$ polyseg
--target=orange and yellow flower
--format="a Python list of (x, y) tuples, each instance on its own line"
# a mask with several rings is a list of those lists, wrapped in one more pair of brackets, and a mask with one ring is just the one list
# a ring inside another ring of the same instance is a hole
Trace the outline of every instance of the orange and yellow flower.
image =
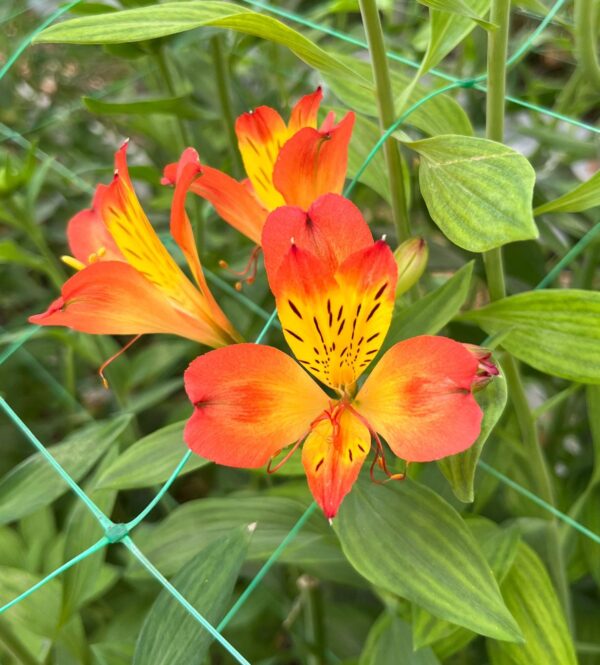
[[(314, 93), (304, 96), (293, 109), (287, 125), (277, 111), (264, 105), (238, 117), (235, 128), (239, 147), (248, 179), (241, 182), (216, 169), (203, 165), (197, 178), (191, 185), (191, 191), (211, 202), (219, 216), (260, 246), (262, 230), (269, 213), (284, 204), (298, 206), (306, 210), (320, 196), (327, 193), (341, 193), (346, 175), (349, 143), (354, 122), (354, 115), (351, 111), (336, 125), (333, 112), (328, 114), (321, 126), (317, 129), (317, 113), (323, 96), (320, 87)], [(163, 183), (174, 184), (178, 164), (170, 164), (165, 169)]]
[[(299, 363), (275, 348), (250, 344), (235, 345), (207, 353), (193, 361), (185, 374), (186, 391), (195, 409), (183, 434), (189, 447), (199, 455), (224, 465), (250, 468), (265, 465), (290, 443), (294, 449), (303, 441), (302, 459), (311, 492), (327, 517), (332, 519), (356, 479), (374, 441), (376, 445), (374, 461), (387, 471), (380, 434), (394, 453), (408, 462), (426, 462), (457, 453), (469, 447), (479, 436), (482, 414), (472, 392), (495, 368), (489, 359), (450, 339), (431, 336), (416, 337), (394, 345), (382, 358), (359, 389), (356, 383), (378, 353), (391, 321), (397, 278), (397, 266), (391, 251), (383, 239), (375, 242), (357, 207), (339, 195), (329, 194), (319, 198), (305, 211), (300, 207), (281, 207), (269, 216), (261, 238), (267, 272), (285, 337)], [(336, 394), (331, 397), (307, 372)]]
[(170, 224), (171, 233), (184, 254), (196, 284), (192, 283), (169, 254), (153, 229), (138, 200), (129, 177), (126, 160), (127, 141), (115, 155), (115, 176), (110, 186), (98, 185), (91, 208), (78, 213), (69, 222), (67, 236), (73, 257), (64, 257), (64, 261), (79, 271), (62, 286), (61, 296), (50, 305), (46, 312), (30, 317), (30, 323), (65, 326), (87, 333), (135, 335), (150, 333), (170, 333), (189, 338), (212, 347), (220, 347), (241, 339), (211, 294), (202, 271), (189, 219), (185, 210), (185, 198), (191, 183), (198, 173), (198, 164), (193, 160), (181, 160), (176, 174)]

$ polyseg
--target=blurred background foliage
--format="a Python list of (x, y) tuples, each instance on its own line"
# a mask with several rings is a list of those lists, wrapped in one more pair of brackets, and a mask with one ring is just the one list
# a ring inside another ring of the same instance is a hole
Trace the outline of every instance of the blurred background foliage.
[[(266, 103), (286, 115), (294, 101), (324, 83), (325, 105), (343, 112), (354, 101), (300, 62), (288, 49), (248, 36), (209, 27), (151, 41), (105, 47), (41, 44), (27, 48), (0, 83), (0, 352), (28, 329), (27, 316), (45, 310), (70, 272), (58, 259), (66, 252), (65, 227), (72, 214), (89, 205), (94, 183), (111, 179), (113, 154), (124, 138), (130, 137), (130, 166), (143, 207), (166, 243), (171, 191), (160, 185), (161, 170), (189, 144), (197, 148), (203, 162), (242, 177), (240, 159), (231, 142), (232, 120), (244, 111)], [(51, 446), (86, 428), (86, 446), (63, 454), (86, 488), (116, 521), (130, 519), (147, 504), (183, 454), (180, 422), (190, 414), (180, 376), (199, 349), (193, 342), (156, 336), (144, 338), (108, 368), (111, 391), (103, 390), (96, 369), (127, 340), (91, 337), (63, 329), (42, 329), (0, 367), (0, 392), (46, 446)], [(413, 654), (414, 610), (409, 602), (368, 585), (345, 560), (334, 532), (316, 513), (224, 633), (252, 663), (368, 663), (471, 664), (517, 662), (487, 651), (484, 641), (448, 631), (422, 637), (423, 648)], [(133, 661), (136, 640), (160, 589), (122, 547), (115, 547), (62, 577), (0, 619), (0, 663), (34, 663), (122, 665)], [(139, 531), (135, 541), (166, 576), (181, 575), (185, 565), (241, 525), (259, 522), (232, 596), (237, 595), (297, 520), (311, 498), (297, 463), (274, 475), (191, 463)], [(12, 423), (0, 417), (0, 605), (100, 537), (64, 486), (26, 470), (16, 477), (14, 470), (32, 451)], [(600, 490), (596, 489), (592, 437), (600, 451), (599, 392), (526, 368), (527, 395), (535, 407), (561, 510), (577, 507), (577, 517), (596, 532), (600, 531)], [(562, 10), (509, 77), (509, 94), (598, 126), (600, 87), (581, 60), (572, 7)], [(527, 156), (537, 172), (534, 206), (553, 199), (589, 179), (600, 167), (599, 135), (513, 104), (507, 104), (507, 143)], [(218, 266), (221, 259), (242, 268), (252, 244), (217, 218), (211, 207), (195, 200), (189, 207), (213, 291), (236, 326), (251, 340), (260, 332), (266, 317), (239, 300), (246, 297), (269, 313), (274, 305), (261, 269), (255, 284), (237, 293), (234, 278)], [(490, 475), (478, 472), (474, 504), (459, 504), (434, 464), (416, 470), (416, 475), (463, 514), (516, 526), (544, 560), (544, 512)], [(597, 219), (597, 207), (586, 211), (538, 216), (541, 240), (515, 243), (504, 248), (509, 292), (532, 289), (550, 268)], [(575, 613), (575, 638), (581, 664), (600, 664), (600, 547), (566, 529), (562, 532)], [(419, 286), (421, 296), (431, 291), (472, 258), (477, 259), (464, 308), (482, 304), (486, 290), (481, 259), (450, 244), (431, 221), (417, 187), (413, 167), (411, 221), (415, 232), (426, 237), (430, 247), (429, 269)], [(388, 48), (419, 62), (427, 46), (428, 8), (419, 3), (380, 1)], [(4, 0), (0, 9), (0, 67), (6, 62), (19, 43), (60, 5), (50, 0)], [(358, 3), (354, 0), (288, 1), (284, 7), (322, 25), (363, 41)], [(484, 450), (484, 460), (523, 485), (529, 484), (513, 415), (507, 412)], [(476, 26), (442, 62), (443, 71), (465, 79), (485, 70), (486, 31)], [(352, 195), (377, 236), (386, 233), (395, 247), (384, 183), (360, 183)], [(509, 41), (513, 49), (537, 26), (549, 7), (543, 0), (515, 0)], [(561, 285), (597, 290), (600, 243), (596, 242), (561, 276)], [(479, 136), (485, 123), (485, 96), (476, 90), (460, 90), (455, 96)], [(365, 119), (353, 138), (354, 171), (378, 137), (374, 119)], [(332, 52), (366, 59), (365, 51), (317, 30), (303, 29), (307, 36)], [(149, 3), (142, 0), (82, 1), (70, 15), (90, 15)], [(482, 342), (482, 332), (455, 320), (444, 333), (462, 341)], [(206, 662), (230, 662), (221, 647), (213, 645)], [(395, 61), (389, 64), (402, 82), (410, 70)], [(126, 412), (131, 418), (112, 422), (109, 437), (105, 420)], [(268, 341), (286, 348), (279, 333), (272, 328)], [(421, 82), (427, 90), (440, 84), (431, 74)], [(226, 76), (229, 108), (218, 85)]]

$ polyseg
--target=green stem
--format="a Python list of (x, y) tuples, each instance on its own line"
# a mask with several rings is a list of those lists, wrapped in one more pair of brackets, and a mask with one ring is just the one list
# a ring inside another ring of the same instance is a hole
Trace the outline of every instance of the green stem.
[[(359, 0), (362, 19), (367, 38), (373, 73), (379, 114), (379, 124), (382, 132), (388, 129), (395, 120), (395, 110), (381, 23), (379, 14), (375, 0)], [(392, 212), (398, 235), (398, 244), (411, 237), (408, 215), (406, 195), (404, 186), (403, 167), (401, 156), (397, 142), (388, 140), (384, 146), (384, 152), (388, 173), (392, 202)]]
[(229, 69), (223, 51), (221, 44), (222, 35), (216, 35), (211, 38), (211, 49), (219, 102), (221, 109), (223, 120), (229, 141), (232, 161), (235, 170), (238, 175), (242, 173), (243, 169), (237, 143), (237, 137), (235, 131), (235, 117), (232, 108), (230, 90), (230, 80)]
[[(177, 97), (177, 92), (176, 87), (167, 61), (165, 55), (165, 51), (163, 46), (156, 51), (155, 56), (158, 68), (169, 94), (172, 97)], [(181, 145), (179, 146), (181, 151), (187, 146), (193, 145), (193, 141), (184, 122), (180, 117), (175, 117), (176, 123), (180, 136)]]
[[(492, 0), (490, 21), (497, 25), (497, 29), (488, 33), (488, 47), (487, 62), (488, 84), (486, 103), (486, 137), (492, 140), (502, 142), (504, 137), (506, 69), (510, 15), (510, 0)], [(523, 443), (530, 465), (530, 470), (535, 488), (541, 498), (555, 507), (554, 491), (551, 475), (539, 439), (535, 420), (528, 402), (517, 361), (507, 353), (503, 363), (503, 368), (511, 401), (519, 426)], [(551, 572), (569, 624), (572, 623), (569, 590), (560, 540), (557, 519), (553, 518), (548, 528), (547, 544)], [(501, 248), (486, 252), (483, 257), (490, 298), (493, 302), (506, 296), (506, 291)]]
[(578, 57), (578, 63), (585, 76), (586, 82), (596, 88), (600, 88), (600, 64), (598, 60), (597, 47), (597, 0), (575, 0), (574, 14), (575, 28), (575, 44)]
[(0, 641), (17, 660), (22, 665), (40, 665), (39, 662), (22, 643), (18, 637), (12, 631), (6, 621), (0, 619)]
[(304, 608), (305, 632), (306, 640), (311, 650), (311, 652), (306, 660), (307, 665), (324, 665), (327, 661), (326, 653), (323, 602), (319, 581), (312, 577), (305, 574), (298, 579), (298, 585), (300, 589)]

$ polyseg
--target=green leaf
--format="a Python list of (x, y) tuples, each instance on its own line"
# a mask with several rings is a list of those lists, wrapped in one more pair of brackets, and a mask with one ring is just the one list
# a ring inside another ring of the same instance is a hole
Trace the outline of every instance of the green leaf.
[[(48, 463), (40, 453), (35, 453), (11, 470), (0, 482), (0, 524), (7, 523), (25, 516), (50, 503), (67, 491), (68, 485)], [(111, 420), (94, 423), (72, 434), (61, 444), (47, 448), (55, 460), (60, 463), (68, 474), (76, 481), (82, 478), (108, 449), (129, 423), (131, 418), (131, 414), (123, 414)]]
[[(63, 616), (67, 617), (74, 613), (90, 596), (90, 590), (94, 588), (100, 576), (104, 563), (106, 549), (85, 558), (63, 574)], [(65, 532), (64, 555), (65, 562), (86, 549), (101, 538), (104, 534), (104, 530), (95, 518), (83, 503), (78, 501), (75, 505), (67, 523)], [(111, 449), (101, 464), (84, 488), (89, 496), (100, 509), (107, 515), (111, 515), (118, 492), (110, 490), (94, 490), (97, 479), (117, 456), (117, 449)]]
[(31, 269), (39, 271), (48, 271), (48, 263), (41, 257), (20, 247), (13, 240), (4, 240), (0, 242), (0, 265), (6, 263), (12, 263), (24, 266)]
[(488, 640), (488, 651), (492, 665), (531, 665), (535, 663), (543, 663), (547, 665), (576, 665), (577, 661), (573, 644), (563, 613), (546, 570), (538, 557), (530, 547), (522, 543), (519, 547), (514, 564), (502, 585), (502, 591), (507, 605), (515, 617), (524, 635), (525, 643), (520, 645)]
[(150, 99), (125, 102), (109, 102), (90, 97), (83, 97), (82, 101), (88, 110), (96, 114), (109, 115), (132, 115), (166, 114), (186, 119), (198, 119), (200, 114), (198, 109), (194, 104), (189, 94), (181, 96), (157, 99)]
[[(56, 579), (51, 581), (26, 598), (15, 605), (3, 616), (11, 625), (22, 627), (42, 636), (49, 637), (54, 636), (60, 624), (60, 607), (61, 589), (60, 584)], [(5, 566), (0, 566), (0, 607), (8, 603), (40, 581), (41, 577), (17, 568)]]
[(447, 135), (411, 142), (403, 142), (422, 156), (419, 172), (420, 188), (431, 217), (451, 242), (468, 251), (483, 252), (516, 241), (538, 238), (538, 231), (533, 220), (531, 205), (535, 175), (535, 171), (525, 157), (508, 146), (486, 139), (462, 136)]
[(486, 30), (492, 30), (496, 29), (496, 25), (485, 20), (462, 0), (417, 0), (422, 4), (432, 9), (464, 17), (473, 21)]
[(553, 290), (549, 289), (522, 293), (499, 300), (482, 308), (461, 314), (459, 320), (476, 323), (489, 334), (493, 334), (508, 331), (502, 342), (503, 348), (520, 360), (545, 373), (582, 383), (600, 383), (600, 293), (582, 290)]
[(587, 181), (579, 185), (569, 192), (553, 200), (536, 207), (533, 211), (534, 216), (550, 212), (568, 212), (572, 213), (584, 211), (594, 207), (600, 205), (600, 171), (598, 171)]
[[(104, 472), (98, 481), (97, 488), (128, 489), (147, 487), (166, 481), (179, 463), (188, 449), (183, 440), (183, 431), (187, 420), (183, 420), (164, 427), (141, 439), (124, 451)], [(180, 475), (186, 474), (211, 462), (194, 454), (184, 467)]]
[(438, 466), (449, 482), (456, 497), (461, 501), (467, 503), (474, 501), (474, 482), (476, 469), (483, 447), (491, 432), (503, 413), (507, 400), (507, 390), (505, 377), (501, 375), (494, 378), (482, 391), (475, 393), (475, 397), (483, 412), (483, 417), (480, 434), (474, 444), (464, 452), (444, 458), (438, 461)]
[[(488, 519), (476, 517), (466, 520), (466, 524), (480, 547), (497, 581), (501, 583), (508, 573), (514, 562), (520, 540), (520, 533), (517, 525), (503, 530)], [(415, 648), (420, 648), (443, 640), (449, 644), (459, 644), (461, 648), (476, 637), (475, 633), (445, 620), (437, 618), (422, 608), (413, 604), (412, 609), (412, 622), (413, 636)]]
[(436, 334), (459, 312), (469, 293), (474, 262), (472, 260), (455, 273), (447, 282), (408, 307), (404, 308), (397, 307), (380, 354), (384, 352), (398, 342), (418, 335), (429, 334)]
[(22, 566), (26, 558), (26, 549), (24, 541), (17, 531), (6, 526), (0, 527), (0, 566), (13, 566), (15, 567)]
[[(419, 129), (428, 135), (449, 134), (473, 135), (473, 130), (466, 112), (453, 98), (444, 93), (433, 98), (413, 111), (408, 117), (405, 124)], [(355, 85), (351, 78), (334, 74), (324, 74), (325, 80), (339, 99), (355, 111), (378, 119), (378, 112), (376, 99), (371, 90)], [(354, 57), (338, 55), (338, 59), (345, 65), (354, 70), (363, 78), (372, 83), (372, 71), (369, 63), (361, 61)], [(412, 78), (403, 71), (391, 70), (390, 75), (394, 96), (398, 97), (408, 88)], [(419, 83), (412, 90), (406, 106), (414, 104), (431, 92), (431, 88)]]
[(36, 37), (36, 42), (91, 44), (114, 44), (136, 42), (180, 33), (202, 27), (212, 27), (228, 29), (245, 34), (252, 35), (285, 46), (308, 65), (324, 73), (330, 73), (353, 77), (354, 85), (370, 87), (368, 83), (334, 57), (301, 34), (272, 17), (254, 12), (229, 2), (191, 0), (187, 2), (172, 2), (131, 9), (97, 16), (80, 17), (50, 26)]
[[(227, 609), (233, 589), (246, 555), (249, 537), (249, 528), (237, 529), (226, 538), (210, 543), (189, 562), (172, 580), (173, 585), (210, 624), (216, 625)], [(139, 636), (132, 665), (173, 665), (177, 663), (202, 663), (213, 638), (197, 622), (181, 604), (165, 589), (160, 594), (149, 612)]]
[(410, 626), (392, 613), (386, 611), (380, 615), (370, 630), (366, 643), (357, 665), (439, 665), (439, 662), (430, 648), (414, 650)]
[[(162, 572), (169, 575), (180, 569), (208, 542), (223, 539), (231, 530), (255, 521), (257, 525), (250, 545), (249, 556), (252, 560), (265, 560), (278, 546), (305, 511), (306, 505), (296, 500), (280, 497), (244, 493), (237, 496), (190, 501), (175, 509), (156, 528), (141, 527), (136, 536), (136, 543)], [(352, 569), (347, 565), (334, 534), (324, 518), (318, 514), (313, 514), (281, 556), (280, 561), (304, 566), (329, 565), (337, 568), (344, 580), (352, 579)], [(129, 573), (133, 579), (146, 575), (145, 571), (133, 560)]]
[(359, 481), (344, 501), (334, 525), (344, 552), (352, 565), (373, 584), (405, 598), (444, 619), (471, 629), (481, 634), (512, 641), (521, 639), (519, 629), (503, 602), (497, 584), (477, 543), (456, 511), (433, 491), (411, 480), (391, 485), (379, 485)]
[[(428, 45), (420, 69), (422, 75), (434, 67), (468, 35), (476, 27), (472, 17), (462, 16), (458, 13), (452, 13), (434, 8), (430, 8), (430, 33)], [(480, 17), (486, 14), (490, 5), (490, 0), (465, 0), (461, 4), (465, 6), (466, 10), (474, 16)], [(448, 3), (448, 6), (457, 6), (453, 0), (444, 0), (444, 4)]]

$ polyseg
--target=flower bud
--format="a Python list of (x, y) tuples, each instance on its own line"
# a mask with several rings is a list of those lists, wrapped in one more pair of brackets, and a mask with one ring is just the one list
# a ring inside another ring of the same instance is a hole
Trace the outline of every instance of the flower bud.
[(428, 259), (428, 247), (426, 242), (423, 238), (417, 237), (409, 239), (404, 242), (395, 250), (394, 255), (398, 268), (398, 280), (396, 290), (396, 296), (400, 295), (406, 292), (415, 285), (422, 275), (425, 270)]
[(472, 385), (472, 390), (475, 392), (485, 387), (494, 377), (499, 375), (499, 370), (493, 360), (491, 351), (479, 346), (468, 344), (462, 344), (478, 361), (478, 367), (476, 377)]

